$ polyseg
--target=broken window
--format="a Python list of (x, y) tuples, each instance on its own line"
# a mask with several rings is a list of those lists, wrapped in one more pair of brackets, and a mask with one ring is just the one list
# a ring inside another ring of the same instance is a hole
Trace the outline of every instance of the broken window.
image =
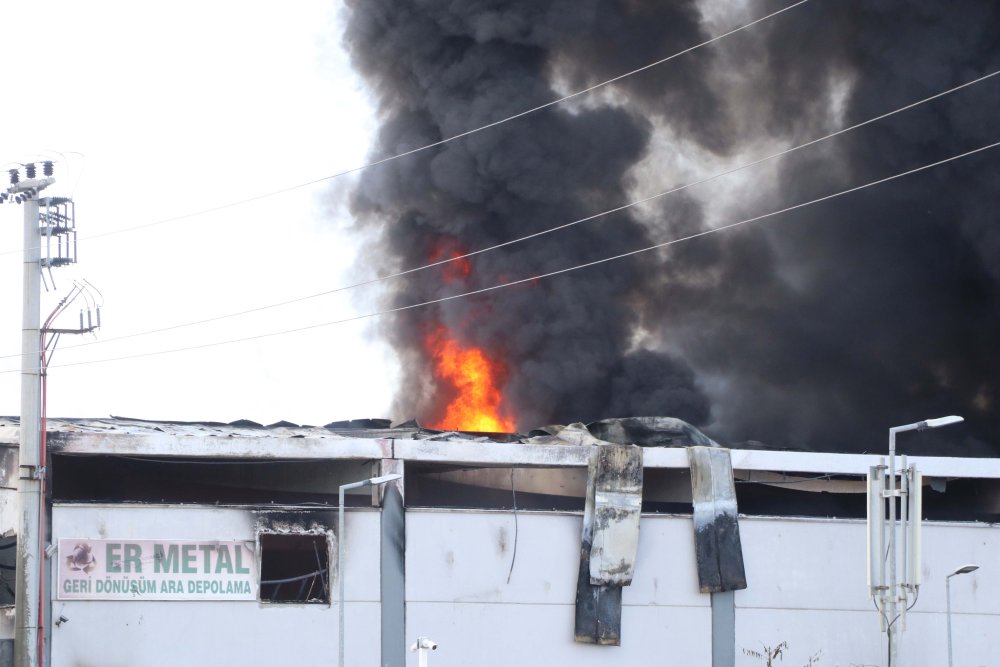
[(329, 559), (329, 544), (326, 534), (270, 534), (262, 533), (259, 537), (261, 559), (260, 564), (260, 601), (275, 603), (321, 603), (326, 604), (330, 602)]
[(14, 605), (15, 597), (16, 548), (17, 542), (16, 537), (9, 537), (0, 539), (0, 607), (9, 606)]

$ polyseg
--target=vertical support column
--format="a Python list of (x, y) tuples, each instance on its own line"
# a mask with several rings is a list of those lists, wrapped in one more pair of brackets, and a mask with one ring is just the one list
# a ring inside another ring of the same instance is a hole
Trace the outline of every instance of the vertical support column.
[(23, 244), (22, 367), (19, 455), (17, 572), (15, 610), (15, 666), (20, 667), (33, 667), (38, 664), (37, 647), (40, 563), (39, 537), (38, 533), (40, 504), (40, 404), (41, 400), (40, 337), (40, 255), (39, 206), (36, 198), (30, 198), (23, 204), (24, 220)]
[[(380, 586), (381, 590), (381, 667), (406, 667), (405, 572), (405, 539), (404, 478), (384, 484), (382, 497), (380, 554), (381, 560)], [(387, 459), (382, 461), (381, 475), (404, 474), (403, 460)]]
[(735, 641), (735, 592), (731, 591), (711, 593), (712, 625), (712, 667), (735, 667), (736, 648)]

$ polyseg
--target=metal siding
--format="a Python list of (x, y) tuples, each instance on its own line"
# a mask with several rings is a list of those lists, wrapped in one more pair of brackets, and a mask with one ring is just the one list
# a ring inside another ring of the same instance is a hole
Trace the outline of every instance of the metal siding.
[[(424, 634), (440, 646), (430, 657), (432, 667), (506, 667), (513, 665), (528, 667), (544, 666), (563, 667), (633, 667), (651, 665), (707, 667), (711, 664), (711, 610), (707, 608), (640, 606), (624, 606), (622, 613), (623, 638), (621, 647), (574, 643), (574, 605), (462, 603), (434, 602), (408, 602), (408, 636), (412, 639)], [(417, 667), (416, 655), (411, 653), (407, 665)]]
[[(337, 652), (337, 605), (262, 605), (256, 602), (207, 602), (53, 601), (52, 614), (70, 619), (52, 630), (52, 667), (75, 667), (86, 664), (107, 667), (164, 664), (207, 664), (219, 661), (229, 664), (287, 664), (292, 654), (296, 665), (329, 665)], [(254, 539), (256, 515), (244, 509), (198, 507), (57, 505), (53, 510), (53, 537), (101, 537), (131, 539)], [(350, 510), (347, 515), (346, 595), (348, 601), (346, 619), (349, 639), (346, 645), (347, 662), (354, 667), (377, 667), (380, 637), (379, 572), (380, 533), (378, 512)]]
[[(769, 518), (741, 518), (747, 572), (753, 574), (750, 588), (735, 593), (737, 656), (743, 656), (743, 649), (760, 649), (762, 644), (790, 643), (786, 662), (803, 665), (811, 654), (822, 650), (821, 664), (885, 664), (884, 634), (879, 631), (878, 618), (865, 584), (865, 522), (856, 520), (817, 520)], [(989, 639), (1000, 634), (1000, 578), (990, 575), (988, 568), (1000, 551), (1000, 528), (978, 524), (924, 524), (923, 582), (917, 603), (907, 615), (907, 630), (900, 635), (901, 658), (908, 667), (939, 667), (945, 663), (945, 575), (967, 561), (982, 564), (984, 569), (952, 580), (953, 621), (957, 638), (962, 625), (963, 664), (978, 665), (992, 664), (995, 640)]]

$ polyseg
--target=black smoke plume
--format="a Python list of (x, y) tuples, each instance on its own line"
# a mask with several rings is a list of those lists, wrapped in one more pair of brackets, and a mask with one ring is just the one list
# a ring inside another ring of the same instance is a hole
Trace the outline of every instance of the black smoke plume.
[[(450, 391), (435, 384), (423, 340), (437, 323), (505, 361), (504, 400), (521, 427), (633, 415), (670, 415), (692, 422), (725, 442), (759, 440), (774, 446), (836, 451), (882, 451), (887, 427), (951, 413), (966, 416), (967, 424), (910, 440), (907, 451), (981, 455), (1000, 452), (1000, 233), (997, 153), (990, 152), (747, 227), (572, 273), (401, 314), (383, 321), (382, 330), (399, 353), (403, 371), (395, 414), (433, 419)], [(351, 203), (359, 224), (379, 233), (368, 253), (386, 272), (421, 265), (444, 252), (476, 250), (620, 205), (857, 122), (1000, 68), (1000, 3), (992, 1), (812, 1), (744, 32), (575, 100), (364, 172)], [(788, 4), (636, 0), (350, 0), (345, 42), (374, 96), (381, 122), (373, 157), (398, 153), (466, 131), (646, 64)], [(472, 258), (470, 275), (457, 283), (441, 268), (390, 283), (387, 306), (401, 306), (580, 264), (765, 212), (903, 171), (1000, 139), (1000, 82), (992, 80), (741, 175)]]

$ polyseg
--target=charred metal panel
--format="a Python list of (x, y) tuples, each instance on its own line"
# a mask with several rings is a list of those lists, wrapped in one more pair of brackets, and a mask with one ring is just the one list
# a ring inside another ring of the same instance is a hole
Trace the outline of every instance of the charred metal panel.
[(587, 429), (596, 437), (602, 440), (618, 444), (634, 444), (645, 447), (658, 447), (719, 446), (714, 441), (690, 424), (682, 420), (668, 417), (631, 417), (627, 418), (606, 419), (588, 424)]
[[(642, 456), (639, 447), (604, 444), (595, 447), (591, 454), (581, 544), (581, 556), (576, 601), (575, 636), (576, 642), (618, 646), (621, 642), (622, 585), (631, 581), (638, 541), (638, 525), (642, 483)], [(599, 546), (595, 554), (595, 543)]]
[(591, 585), (587, 565), (587, 558), (585, 554), (582, 559), (577, 591), (575, 628), (575, 638), (576, 642), (618, 646), (621, 642), (621, 624), (622, 586)]
[(592, 482), (595, 489), (593, 508), (593, 535), (590, 559), (590, 571), (591, 583), (624, 586), (629, 585), (632, 580), (638, 544), (643, 482), (642, 450), (635, 446), (615, 446), (598, 446), (597, 451), (598, 462), (596, 478)]
[(688, 451), (691, 474), (696, 557), (700, 589), (702, 593), (713, 593), (747, 588), (737, 514), (737, 504), (729, 449), (710, 447), (690, 447)]

